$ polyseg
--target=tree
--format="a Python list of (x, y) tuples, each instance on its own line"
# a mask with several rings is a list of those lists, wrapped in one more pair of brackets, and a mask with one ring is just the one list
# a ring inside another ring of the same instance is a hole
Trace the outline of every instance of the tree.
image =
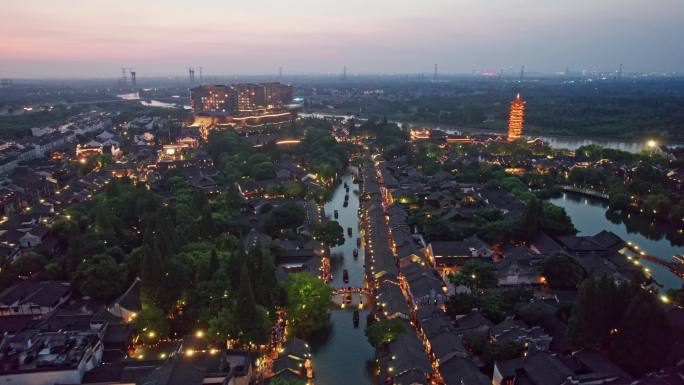
[(306, 194), (306, 186), (304, 183), (296, 181), (288, 181), (283, 184), (282, 190), (285, 197), (292, 199), (299, 198), (303, 198)]
[(484, 360), (488, 365), (492, 365), (494, 362), (510, 360), (516, 358), (522, 357), (525, 351), (525, 347), (522, 343), (514, 341), (501, 342), (497, 341), (492, 342), (488, 342), (484, 347), (482, 356)]
[(543, 214), (542, 202), (538, 198), (534, 197), (528, 201), (520, 220), (518, 232), (521, 239), (530, 240), (540, 231), (540, 220)]
[(399, 334), (406, 332), (403, 322), (398, 319), (386, 319), (375, 322), (366, 328), (365, 334), (370, 344), (377, 348), (385, 345), (395, 340)]
[(621, 210), (628, 209), (631, 203), (629, 194), (627, 193), (625, 189), (621, 187), (622, 188), (612, 190), (610, 193), (609, 202), (609, 207), (614, 210)]
[(209, 318), (208, 324), (207, 337), (213, 342), (219, 344), (226, 345), (228, 340), (233, 336), (239, 335), (239, 331), (236, 327), (235, 315), (229, 307), (223, 307)]
[(158, 293), (162, 284), (163, 264), (158, 248), (155, 245), (151, 246), (145, 243), (141, 253), (140, 270), (142, 296), (150, 302), (158, 302)]
[(309, 334), (328, 326), (330, 314), (330, 308), (332, 304), (332, 289), (326, 285), (319, 279), (308, 273), (298, 273), (290, 274), (285, 282), (284, 287), (287, 298), (287, 311), (289, 324), (291, 325), (295, 334), (301, 336)]
[(516, 233), (519, 226), (518, 220), (512, 219), (504, 219), (498, 221), (490, 222), (483, 225), (478, 232), (478, 236), (491, 243), (502, 243)]
[(218, 234), (218, 230), (214, 221), (211, 213), (209, 209), (205, 209), (202, 213), (198, 225), (199, 236), (201, 239), (205, 239), (209, 240), (214, 238)]
[(457, 316), (466, 314), (470, 313), (472, 309), (479, 307), (480, 302), (478, 299), (478, 297), (472, 294), (461, 293), (457, 293), (449, 297), (446, 306), (448, 314), (453, 318)]
[(124, 289), (123, 285), (126, 283), (126, 270), (121, 266), (111, 257), (105, 254), (97, 254), (89, 258), (86, 258), (78, 267), (75, 273), (74, 278), (81, 294), (102, 300), (110, 300), (120, 294)]
[(333, 220), (327, 220), (313, 226), (311, 233), (312, 238), (320, 241), (329, 247), (333, 247), (344, 244), (345, 240), (344, 234), (344, 230), (338, 222)]
[(44, 271), (47, 264), (47, 259), (42, 255), (33, 251), (29, 251), (21, 254), (10, 266), (14, 274), (25, 277), (30, 277), (34, 274), (39, 273)]
[(151, 342), (157, 341), (168, 336), (169, 332), (169, 321), (167, 316), (161, 308), (151, 304), (143, 304), (143, 309), (137, 316), (134, 321), (134, 325), (139, 335)]
[(265, 162), (259, 163), (252, 166), (250, 172), (251, 177), (257, 180), (267, 180), (275, 177), (275, 173), (273, 163), (269, 161)]
[(541, 326), (546, 322), (556, 316), (556, 308), (542, 301), (534, 301), (532, 302), (528, 302), (517, 308), (516, 311), (521, 320), (530, 325)]
[(265, 344), (268, 340), (268, 332), (269, 330), (268, 317), (265, 311), (262, 307), (256, 305), (248, 270), (244, 263), (241, 270), (238, 294), (233, 312), (235, 315), (235, 320), (240, 332), (239, 338), (242, 343), (249, 344), (253, 343), (258, 344)]
[(564, 208), (555, 205), (547, 201), (542, 202), (543, 216), (540, 223), (541, 229), (550, 234), (555, 235), (560, 235), (575, 234), (576, 230), (571, 219), (567, 214)]
[(658, 301), (657, 297), (644, 290), (638, 290), (631, 299), (625, 311), (615, 337), (609, 349), (609, 354), (615, 361), (619, 365), (635, 376), (641, 376), (648, 372), (661, 368), (669, 354), (672, 343), (670, 332), (670, 325), (662, 305)]
[(303, 224), (306, 216), (304, 208), (294, 203), (288, 202), (271, 210), (268, 217), (265, 222), (264, 225), (266, 232), (273, 236), (278, 236), (282, 230), (289, 229), (295, 229)]
[(581, 282), (586, 276), (586, 272), (576, 257), (562, 252), (554, 252), (544, 260), (542, 268), (542, 273), (551, 288), (558, 290), (575, 290)]
[(219, 268), (220, 266), (218, 258), (218, 256), (215, 249), (213, 250), (212, 250), (210, 258), (206, 276), (205, 276), (207, 280), (210, 279)]
[(630, 298), (639, 288), (635, 288), (626, 284), (620, 285), (616, 284), (614, 280), (606, 276), (587, 279), (580, 288), (577, 302), (573, 308), (570, 319), (568, 333), (571, 340), (576, 344), (583, 347), (602, 348), (607, 346), (611, 333), (620, 327), (621, 320)]
[(495, 323), (503, 321), (512, 311), (512, 309), (508, 309), (501, 296), (491, 293), (463, 294), (456, 294), (450, 297), (447, 303), (447, 313), (454, 319), (460, 315), (467, 314), (476, 309), (486, 318)]
[(275, 306), (280, 296), (280, 287), (276, 275), (276, 269), (272, 257), (266, 253), (258, 242), (255, 246), (250, 249), (247, 259), (252, 267), (253, 284), (254, 282), (253, 290), (257, 303), (267, 308), (271, 308)]
[(490, 288), (497, 285), (495, 270), (492, 264), (476, 259), (472, 259), (465, 262), (461, 270), (455, 274), (450, 276), (450, 281), (455, 285), (461, 285), (469, 287), (473, 289), (481, 289)]

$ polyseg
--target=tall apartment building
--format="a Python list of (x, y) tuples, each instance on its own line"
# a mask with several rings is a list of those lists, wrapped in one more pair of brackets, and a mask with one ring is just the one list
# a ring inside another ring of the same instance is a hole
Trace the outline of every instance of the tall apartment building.
[(260, 115), (265, 113), (282, 112), (287, 104), (291, 102), (293, 94), (292, 86), (276, 82), (258, 84), (248, 83), (229, 85), (204, 85), (191, 89), (192, 111), (197, 114), (213, 114), (239, 117)]

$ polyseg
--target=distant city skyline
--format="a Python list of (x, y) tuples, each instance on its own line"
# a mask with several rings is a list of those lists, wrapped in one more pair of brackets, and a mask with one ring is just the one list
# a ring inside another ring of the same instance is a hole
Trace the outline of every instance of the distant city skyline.
[(616, 71), (622, 62), (625, 72), (684, 72), (684, 4), (679, 0), (659, 0), (656, 5), (648, 0), (618, 0), (558, 2), (546, 0), (435, 0), (423, 2), (396, 0), (325, 2), (310, 0), (288, 1), (256, 0), (240, 3), (212, 0), (197, 3), (175, 0), (161, 2), (122, 0), (24, 0), (3, 5), (3, 21), (0, 25), (0, 77), (116, 77), (122, 67), (135, 68), (139, 77), (187, 75), (187, 66), (202, 66), (206, 75), (254, 75), (277, 74), (280, 66), (284, 74), (341, 74), (345, 65), (349, 74), (388, 73), (423, 73), (431, 77), (434, 64), (439, 63), (439, 74), (470, 73), (474, 70), (517, 73), (522, 64), (528, 73), (578, 72), (582, 70)]

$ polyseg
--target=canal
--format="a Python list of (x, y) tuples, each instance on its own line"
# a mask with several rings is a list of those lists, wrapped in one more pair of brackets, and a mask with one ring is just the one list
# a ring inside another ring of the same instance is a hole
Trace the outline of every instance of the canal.
[[(653, 223), (649, 223), (647, 219), (615, 214), (608, 211), (607, 203), (603, 200), (574, 193), (564, 193), (561, 197), (549, 199), (550, 202), (564, 208), (578, 231), (578, 235), (593, 235), (605, 229), (613, 232), (626, 241), (630, 241), (637, 245), (647, 253), (668, 261), (673, 261), (672, 256), (676, 254), (684, 254), (684, 248), (679, 240), (675, 238), (676, 232)], [(682, 287), (683, 281), (664, 267), (642, 259), (643, 265), (649, 268), (656, 281), (663, 286), (663, 290)]]
[[(331, 315), (331, 326), (329, 331), (317, 341), (311, 341), (315, 374), (315, 383), (323, 385), (345, 385), (352, 384), (357, 385), (372, 384), (367, 374), (367, 363), (374, 358), (374, 349), (367, 341), (364, 332), (366, 326), (367, 310), (360, 311), (360, 318), (358, 327), (353, 327), (353, 314), (351, 310), (334, 309)], [(357, 257), (352, 256), (355, 248), (358, 235), (358, 219), (359, 197), (354, 191), (358, 189), (358, 185), (352, 184), (352, 175), (348, 174), (341, 178), (340, 185), (336, 188), (332, 200), (325, 204), (326, 215), (331, 219), (335, 220), (333, 211), (338, 210), (338, 221), (344, 230), (345, 238), (344, 244), (331, 249), (331, 257), (333, 278), (330, 284), (333, 288), (348, 287), (364, 287), (365, 278), (363, 249), (359, 248)], [(346, 193), (344, 183), (348, 184), (349, 190), (348, 207), (343, 207)], [(343, 283), (343, 272), (346, 268), (348, 272), (349, 282)], [(352, 237), (348, 236), (347, 231), (348, 226), (352, 228)]]

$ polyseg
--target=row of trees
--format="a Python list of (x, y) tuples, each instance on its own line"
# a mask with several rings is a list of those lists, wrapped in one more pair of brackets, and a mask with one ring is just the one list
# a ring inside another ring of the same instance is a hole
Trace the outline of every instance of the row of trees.
[(632, 283), (616, 283), (613, 279), (604, 276), (587, 279), (580, 288), (578, 300), (572, 311), (569, 327), (569, 336), (574, 343), (580, 346), (605, 350), (616, 363), (632, 374), (638, 376), (666, 365), (672, 344), (670, 336), (671, 327), (663, 306), (655, 295)]

